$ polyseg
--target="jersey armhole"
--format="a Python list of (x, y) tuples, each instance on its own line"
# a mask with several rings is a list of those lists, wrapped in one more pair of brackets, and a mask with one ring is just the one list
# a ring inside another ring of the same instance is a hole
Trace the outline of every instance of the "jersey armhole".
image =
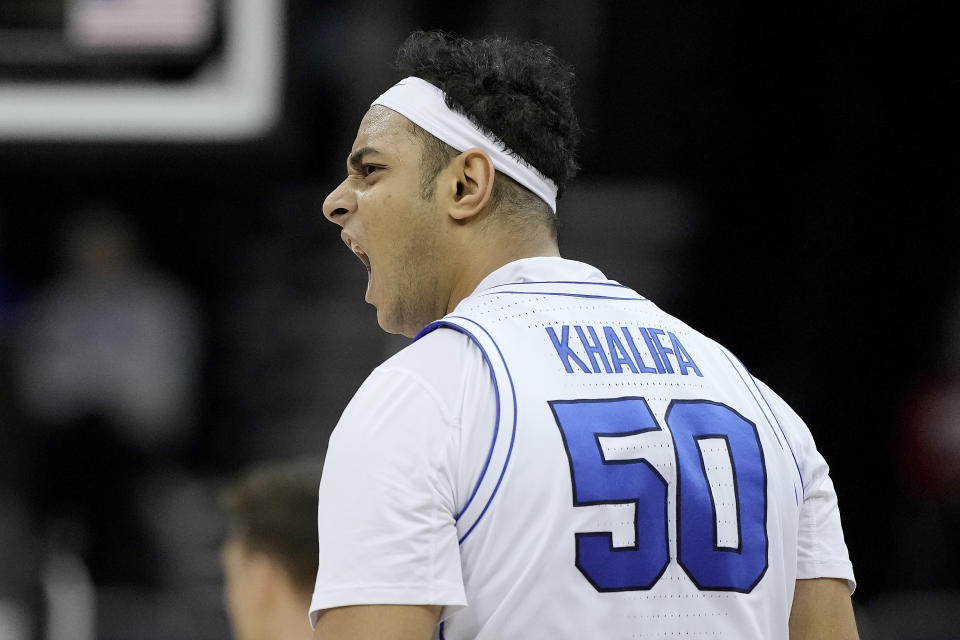
[(510, 460), (516, 435), (517, 421), (516, 394), (509, 368), (498, 345), (484, 327), (472, 319), (461, 316), (449, 316), (425, 326), (415, 337), (415, 341), (440, 328), (449, 328), (464, 334), (478, 347), (490, 373), (493, 385), (496, 405), (494, 429), (486, 459), (479, 478), (466, 502), (456, 517), (458, 542), (462, 545), (478, 525), (496, 496)]

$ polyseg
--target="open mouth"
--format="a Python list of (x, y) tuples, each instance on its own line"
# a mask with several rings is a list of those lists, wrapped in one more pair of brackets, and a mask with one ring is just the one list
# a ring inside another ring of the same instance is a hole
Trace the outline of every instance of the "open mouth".
[(369, 275), (371, 271), (370, 261), (369, 258), (358, 246), (354, 245), (351, 248), (353, 252), (359, 259), (364, 265)]
[(373, 276), (371, 262), (370, 258), (345, 232), (341, 232), (341, 238), (350, 250), (361, 262), (364, 266), (367, 272), (367, 288), (365, 298), (366, 301), (372, 304), (372, 298)]
[(344, 243), (358, 258), (363, 264), (369, 274), (371, 270), (370, 260), (366, 253), (344, 232), (341, 233), (341, 238)]

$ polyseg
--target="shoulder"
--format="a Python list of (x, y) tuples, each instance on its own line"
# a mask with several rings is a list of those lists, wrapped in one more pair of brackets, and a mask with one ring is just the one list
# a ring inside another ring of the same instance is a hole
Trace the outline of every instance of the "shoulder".
[(399, 403), (434, 404), (443, 414), (453, 418), (459, 414), (464, 391), (473, 387), (472, 380), (478, 376), (489, 377), (488, 370), (482, 352), (469, 336), (451, 328), (441, 327), (423, 336), (394, 355), (375, 369), (359, 389), (350, 405), (389, 405), (392, 410), (400, 409)]
[(482, 358), (481, 352), (468, 335), (451, 327), (441, 326), (423, 335), (380, 365), (376, 370), (400, 370), (414, 372), (427, 377), (436, 377), (437, 373), (454, 373), (463, 367), (464, 361), (477, 357)]
[(760, 379), (753, 377), (753, 381), (757, 384), (757, 388), (763, 399), (777, 418), (782, 427), (786, 429), (790, 434), (795, 436), (800, 435), (809, 437), (809, 430), (805, 422), (793, 408), (777, 393), (768, 385)]
[(769, 386), (762, 381), (754, 378), (763, 400), (769, 407), (776, 421), (788, 442), (803, 480), (805, 495), (813, 488), (818, 487), (828, 478), (829, 467), (817, 447), (813, 434), (803, 418), (780, 396)]
[(423, 456), (439, 455), (450, 447), (457, 449), (464, 429), (471, 433), (484, 405), (489, 405), (493, 392), (489, 370), (479, 350), (468, 337), (452, 329), (438, 329), (409, 345), (375, 369), (361, 386), (346, 407), (330, 437), (329, 449), (349, 459), (387, 462), (403, 452), (400, 457), (423, 462)]

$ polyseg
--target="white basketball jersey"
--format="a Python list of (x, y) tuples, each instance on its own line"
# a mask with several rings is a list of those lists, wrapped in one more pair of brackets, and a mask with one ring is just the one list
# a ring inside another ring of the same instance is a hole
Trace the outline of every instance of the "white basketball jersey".
[[(448, 616), (438, 631), (439, 638), (704, 639), (786, 639), (795, 579), (824, 574), (808, 567), (820, 563), (831, 576), (852, 579), (829, 477), (806, 426), (768, 388), (757, 382), (730, 352), (666, 313), (630, 289), (611, 281), (530, 281), (490, 287), (464, 300), (452, 314), (426, 328), (421, 335), (447, 326), (468, 335), (482, 351), (495, 379), (498, 421), (482, 474), (456, 518), (467, 606)], [(802, 522), (822, 523), (815, 542), (803, 539)]]

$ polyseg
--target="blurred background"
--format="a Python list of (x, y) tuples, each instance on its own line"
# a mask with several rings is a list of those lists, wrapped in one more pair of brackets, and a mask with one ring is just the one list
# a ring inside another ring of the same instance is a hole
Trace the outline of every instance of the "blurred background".
[(562, 251), (568, 257), (588, 260), (730, 348), (805, 418), (832, 468), (859, 586), (855, 599), (863, 638), (957, 638), (960, 580), (960, 248), (948, 221), (958, 213), (956, 114), (956, 29), (944, 13), (895, 3), (836, 3), (759, 9), (708, 2), (496, 2), (261, 0), (1, 0), (0, 22), (0, 639), (228, 639), (218, 554), (224, 527), (217, 497), (225, 479), (259, 461), (321, 454), (341, 410), (370, 370), (406, 342), (381, 333), (363, 295), (367, 275), (322, 217), (320, 203), (341, 177), (357, 125), (370, 100), (393, 82), (392, 51), (415, 28), (441, 28), (472, 36), (494, 33), (549, 42), (578, 72), (578, 109), (585, 132), (580, 175), (560, 204)]

